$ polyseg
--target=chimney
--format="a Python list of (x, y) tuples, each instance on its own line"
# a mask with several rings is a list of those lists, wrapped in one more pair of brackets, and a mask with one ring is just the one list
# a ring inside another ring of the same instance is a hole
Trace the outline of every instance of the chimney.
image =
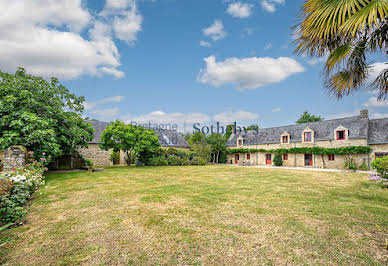
[(368, 110), (360, 110), (360, 117), (363, 118), (368, 118)]

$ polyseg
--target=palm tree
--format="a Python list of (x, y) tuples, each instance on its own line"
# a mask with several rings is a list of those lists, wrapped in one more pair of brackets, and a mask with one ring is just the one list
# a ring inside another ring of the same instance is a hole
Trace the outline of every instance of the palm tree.
[[(301, 55), (315, 56), (322, 57), (328, 56), (325, 66), (325, 85), (331, 93), (340, 98), (360, 89), (365, 86), (371, 70), (371, 65), (367, 61), (367, 56), (381, 53), (388, 57), (387, 43), (388, 41), (388, 0), (307, 0), (302, 9), (301, 22), (294, 27), (297, 37), (295, 41), (297, 45), (296, 52)], [(378, 90), (378, 99), (383, 100), (388, 94), (388, 63), (385, 63), (387, 67), (378, 74), (378, 76), (370, 86)]]

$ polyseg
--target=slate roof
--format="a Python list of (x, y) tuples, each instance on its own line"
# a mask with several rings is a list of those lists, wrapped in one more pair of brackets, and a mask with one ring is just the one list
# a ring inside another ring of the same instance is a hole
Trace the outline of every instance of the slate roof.
[(388, 118), (384, 118), (382, 119), (378, 119), (370, 120), (369, 122), (369, 126), (368, 143), (371, 144), (387, 144), (388, 142)]
[[(187, 142), (179, 132), (172, 130), (163, 130), (161, 131), (156, 131), (156, 135), (157, 133), (159, 138), (159, 143), (160, 143), (162, 147), (171, 147), (186, 148), (190, 148), (190, 146)], [(104, 122), (96, 120), (87, 120), (87, 122), (91, 123), (93, 128), (95, 129), (94, 135), (94, 139), (89, 143), (93, 144), (99, 144), (101, 135), (105, 128), (110, 125), (110, 122)]]
[(316, 141), (334, 140), (334, 130), (341, 125), (349, 130), (349, 139), (368, 139), (368, 133), (369, 119), (358, 116), (354, 116), (352, 117), (344, 118), (300, 124), (279, 127), (259, 129), (258, 133), (253, 131), (243, 132), (239, 134), (232, 134), (226, 144), (231, 147), (237, 145), (237, 138), (242, 135), (245, 144), (251, 145), (260, 144), (271, 144), (280, 143), (280, 137), (285, 130), (290, 136), (290, 143), (294, 143), (301, 142), (302, 133), (307, 126), (315, 132), (314, 137)]

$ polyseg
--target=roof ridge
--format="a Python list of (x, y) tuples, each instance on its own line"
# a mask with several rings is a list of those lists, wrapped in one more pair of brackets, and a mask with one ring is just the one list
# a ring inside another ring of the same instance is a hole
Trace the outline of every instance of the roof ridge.
[[(282, 126), (271, 127), (261, 128), (258, 129), (259, 131), (265, 129), (271, 129), (280, 128), (296, 126), (301, 125), (314, 123), (318, 124), (319, 123), (332, 121), (346, 119), (359, 117), (361, 116), (350, 116), (352, 117), (347, 117), (332, 119), (319, 121), (313, 122), (308, 122), (299, 124), (295, 124)], [(245, 132), (249, 132), (254, 130), (249, 130)], [(360, 119), (362, 119), (361, 117)]]

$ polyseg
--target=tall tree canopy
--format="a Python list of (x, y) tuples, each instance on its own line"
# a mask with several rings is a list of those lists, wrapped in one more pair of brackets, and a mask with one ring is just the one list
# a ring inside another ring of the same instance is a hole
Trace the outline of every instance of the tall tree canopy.
[(52, 78), (49, 82), (40, 77), (28, 75), (24, 69), (19, 68), (15, 74), (9, 74), (0, 71), (0, 149), (5, 149), (12, 145), (22, 145), (38, 154), (44, 152), (54, 158), (64, 154), (69, 154), (79, 147), (86, 147), (88, 143), (93, 137), (93, 127), (81, 117), (84, 107), (83, 108), (84, 97), (78, 97), (71, 93), (64, 86), (60, 84), (56, 78)]
[[(325, 83), (330, 92), (339, 98), (349, 94), (365, 86), (372, 66), (368, 64), (367, 57), (374, 53), (378, 53), (388, 55), (387, 47), (388, 37), (388, 0), (307, 0), (302, 8), (301, 23), (295, 27), (297, 36), (296, 42), (297, 46), (296, 51), (300, 54), (322, 57), (328, 55), (325, 66), (326, 81)], [(386, 68), (381, 71), (371, 86), (379, 90), (378, 99), (386, 98), (388, 91), (388, 63)]]
[(298, 124), (306, 123), (310, 122), (314, 122), (321, 121), (324, 119), (320, 116), (316, 116), (311, 114), (307, 111), (304, 111), (303, 113), (296, 122)]
[(116, 121), (106, 128), (101, 135), (100, 148), (104, 150), (114, 149), (115, 150), (123, 150), (126, 154), (125, 158), (127, 165), (131, 165), (131, 157), (132, 153), (136, 158), (139, 154), (148, 155), (155, 152), (160, 148), (160, 144), (157, 136), (154, 131), (145, 129), (143, 127), (134, 125), (126, 124), (120, 121)]

